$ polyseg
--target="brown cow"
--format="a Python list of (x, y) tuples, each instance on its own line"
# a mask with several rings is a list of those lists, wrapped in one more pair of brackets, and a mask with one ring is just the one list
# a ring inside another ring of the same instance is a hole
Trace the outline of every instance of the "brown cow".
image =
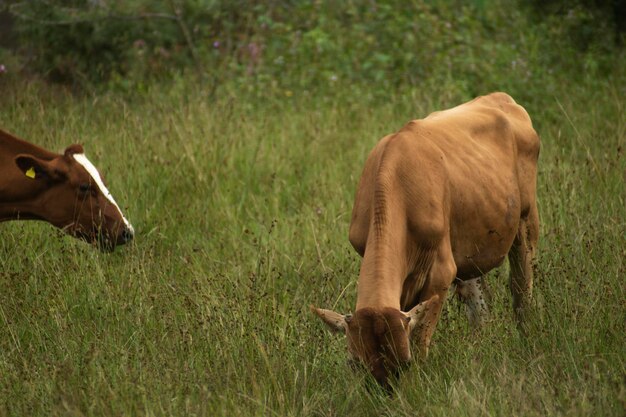
[(421, 358), (427, 357), (431, 338), (449, 289), (456, 283), (458, 294), (465, 299), (473, 323), (479, 324), (484, 306), (477, 281), (484, 274), (501, 264), (507, 254), (510, 264), (510, 287), (515, 315), (520, 324), (532, 292), (532, 263), (538, 239), (539, 222), (536, 201), (536, 176), (540, 142), (526, 110), (505, 93), (492, 93), (445, 111), (435, 112), (424, 119), (410, 122), (397, 133), (384, 137), (370, 153), (360, 180), (353, 209), (349, 237), (351, 244), (363, 258), (358, 281), (356, 310), (354, 315), (341, 315), (331, 310), (311, 308), (331, 329), (347, 334), (349, 355), (367, 368), (381, 385), (388, 387), (388, 378), (411, 358), (409, 337), (415, 333)]
[(103, 250), (112, 250), (116, 246), (130, 241), (134, 235), (134, 229), (124, 216), (105, 185), (98, 171), (84, 154), (82, 145), (70, 145), (61, 156), (17, 138), (6, 132), (0, 130), (0, 221), (33, 219), (46, 221), (63, 230), (73, 236), (98, 245)]

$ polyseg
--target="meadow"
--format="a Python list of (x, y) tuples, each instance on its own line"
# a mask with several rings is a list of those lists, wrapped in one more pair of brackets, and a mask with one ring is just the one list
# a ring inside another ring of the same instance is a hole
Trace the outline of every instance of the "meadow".
[(400, 379), (393, 397), (369, 388), (367, 375), (351, 372), (346, 363), (345, 340), (326, 331), (307, 309), (312, 304), (347, 312), (353, 310), (360, 259), (348, 244), (347, 233), (355, 189), (366, 155), (379, 138), (411, 120), (471, 98), (439, 91), (403, 90), (381, 100), (378, 96), (322, 95), (276, 95), (260, 97), (225, 89), (213, 95), (200, 83), (182, 83), (166, 88), (155, 87), (139, 97), (104, 94), (79, 97), (37, 82), (6, 86), (0, 110), (3, 128), (48, 148), (60, 150), (73, 141), (83, 143), (88, 154), (104, 174), (111, 190), (138, 232), (134, 243), (107, 255), (38, 222), (4, 223), (0, 229), (0, 416), (75, 415), (404, 416), (423, 415), (600, 416), (623, 415), (626, 399), (626, 296), (624, 283), (626, 248), (625, 182), (626, 178), (626, 104), (623, 78), (567, 87), (568, 94), (547, 95), (524, 102), (542, 139), (538, 196), (542, 226), (529, 337), (520, 337), (512, 318), (506, 264), (488, 276), (493, 294), (489, 324), (479, 332), (470, 329), (459, 302), (451, 298), (436, 332), (428, 361), (414, 364)]

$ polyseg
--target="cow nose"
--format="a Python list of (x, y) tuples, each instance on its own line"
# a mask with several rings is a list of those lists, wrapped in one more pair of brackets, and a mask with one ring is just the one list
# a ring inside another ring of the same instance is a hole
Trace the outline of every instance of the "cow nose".
[(128, 228), (125, 228), (122, 232), (121, 236), (124, 243), (131, 241), (134, 237), (134, 231), (132, 227)]

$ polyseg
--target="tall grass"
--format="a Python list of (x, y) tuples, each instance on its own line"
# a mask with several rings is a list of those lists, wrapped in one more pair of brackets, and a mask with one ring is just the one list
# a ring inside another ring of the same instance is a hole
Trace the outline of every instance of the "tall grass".
[(478, 334), (470, 329), (457, 301), (450, 299), (437, 329), (428, 362), (414, 364), (402, 377), (392, 398), (368, 388), (368, 377), (351, 372), (345, 362), (345, 340), (328, 334), (307, 310), (310, 303), (347, 312), (354, 308), (359, 260), (346, 239), (355, 189), (366, 155), (380, 137), (401, 127), (406, 121), (461, 102), (471, 97), (445, 93), (446, 87), (388, 93), (387, 99), (355, 93), (348, 85), (331, 97), (312, 94), (251, 96), (226, 88), (213, 95), (201, 84), (154, 87), (138, 98), (108, 95), (78, 98), (36, 83), (7, 86), (0, 107), (2, 127), (43, 146), (58, 150), (72, 142), (83, 142), (87, 154), (104, 174), (114, 195), (137, 230), (136, 242), (109, 255), (100, 253), (40, 222), (0, 224), (0, 416), (83, 415), (400, 416), (429, 415), (598, 416), (623, 415), (626, 399), (626, 297), (624, 284), (626, 248), (626, 103), (623, 76), (609, 80), (558, 86), (555, 94), (532, 95), (524, 102), (542, 138), (538, 195), (542, 227), (535, 286), (534, 313), (527, 338), (519, 337), (511, 316), (506, 265), (488, 276), (493, 294), (490, 323)]

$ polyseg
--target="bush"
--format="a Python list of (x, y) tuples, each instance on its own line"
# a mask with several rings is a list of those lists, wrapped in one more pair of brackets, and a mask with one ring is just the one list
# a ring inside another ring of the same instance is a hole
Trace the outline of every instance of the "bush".
[(610, 71), (613, 55), (618, 48), (615, 43), (599, 41), (599, 33), (618, 33), (615, 25), (606, 24), (591, 34), (580, 33), (586, 47), (578, 47), (580, 39), (570, 36), (574, 28), (591, 27), (590, 18), (580, 6), (573, 7), (574, 18), (560, 22), (555, 19), (534, 19), (536, 8), (526, 8), (497, 0), (453, 1), (412, 1), (390, 0), (377, 2), (291, 1), (156, 0), (110, 1), (65, 0), (53, 6), (46, 2), (15, 2), (8, 8), (15, 16), (23, 45), (33, 59), (32, 68), (53, 80), (83, 85), (102, 84), (124, 88), (134, 88), (151, 79), (164, 79), (186, 71), (197, 73), (217, 84), (236, 82), (253, 89), (288, 93), (295, 89), (332, 92), (338, 83), (384, 90), (407, 85), (445, 85), (471, 95), (494, 89), (508, 88), (523, 91), (530, 80), (554, 71), (569, 70), (573, 75), (599, 71)]

